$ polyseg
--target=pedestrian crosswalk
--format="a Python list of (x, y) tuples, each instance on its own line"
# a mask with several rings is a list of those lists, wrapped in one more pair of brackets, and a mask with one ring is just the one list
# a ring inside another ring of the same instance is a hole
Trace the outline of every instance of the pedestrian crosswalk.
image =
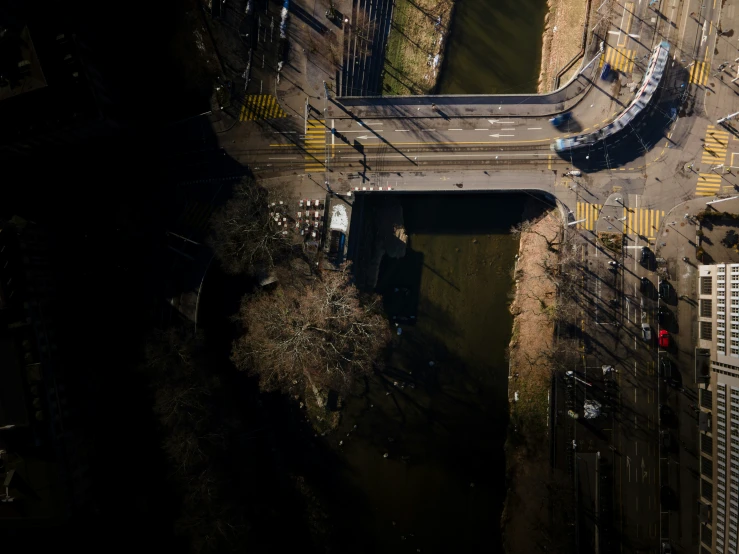
[(624, 208), (625, 226), (626, 224), (625, 233), (639, 235), (651, 239), (655, 238), (661, 221), (665, 214), (664, 210), (657, 210), (645, 208)]
[(708, 79), (710, 68), (710, 62), (700, 62), (696, 61), (690, 68), (689, 78), (689, 82), (700, 85), (705, 85)]
[(305, 172), (315, 171), (320, 172), (324, 171), (325, 166), (324, 162), (326, 155), (326, 131), (325, 120), (321, 119), (308, 119), (306, 128), (305, 145)]
[(213, 210), (213, 206), (209, 203), (195, 201), (191, 201), (187, 203), (179, 220), (178, 228), (192, 232), (202, 232), (206, 230), (210, 216)]
[(605, 54), (601, 59), (601, 67), (606, 63), (609, 63), (612, 69), (627, 73), (633, 71), (635, 50), (619, 47), (606, 46)]
[(719, 165), (723, 164), (725, 160), (728, 148), (729, 134), (727, 131), (721, 130), (710, 124), (707, 129), (704, 141), (703, 150), (701, 161), (702, 164)]
[(707, 173), (701, 173), (698, 175), (698, 179), (696, 187), (696, 196), (713, 196), (719, 194), (723, 180), (720, 174), (711, 172)]
[(602, 207), (600, 204), (592, 204), (585, 202), (577, 202), (576, 207), (576, 213), (577, 229), (582, 229), (591, 231), (595, 229), (595, 225)]
[(281, 108), (274, 95), (266, 94), (250, 95), (245, 96), (243, 105), (240, 114), (240, 121), (261, 120), (280, 118), (284, 118), (289, 115)]

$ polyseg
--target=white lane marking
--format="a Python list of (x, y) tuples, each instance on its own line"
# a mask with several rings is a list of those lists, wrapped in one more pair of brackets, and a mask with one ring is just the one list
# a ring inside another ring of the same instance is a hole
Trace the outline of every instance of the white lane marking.
[(332, 131), (331, 135), (332, 143), (331, 141), (332, 147), (335, 146), (335, 121), (333, 118), (331, 121), (331, 125)]
[(543, 128), (527, 128), (527, 130), (540, 130)]
[(384, 124), (380, 122), (361, 122), (360, 120), (359, 125), (366, 126), (372, 125), (381, 126)]
[(450, 131), (461, 131), (464, 129), (447, 129)]
[(490, 129), (485, 128), (480, 128), (478, 129), (473, 129), (476, 131), (486, 131)]
[(297, 157), (271, 157), (267, 159), (274, 160), (290, 160), (297, 159)]
[(424, 129), (421, 131), (426, 132), (434, 132), (437, 130), (435, 129)]
[(491, 134), (490, 137), (498, 138), (503, 137), (512, 137), (516, 135), (507, 135), (495, 134)]
[[(337, 132), (339, 132), (343, 134), (354, 133), (365, 133), (368, 131), (366, 130), (348, 131), (341, 131), (337, 130)], [(383, 131), (381, 130), (377, 130), (381, 132)]]
[(395, 132), (409, 132), (409, 130), (405, 129), (399, 129), (401, 130), (396, 129)]
[(505, 131), (515, 131), (515, 128), (503, 128), (500, 130)]
[(609, 32), (608, 30), (608, 34), (615, 35), (619, 35), (620, 33), (620, 31), (614, 31), (610, 30)]

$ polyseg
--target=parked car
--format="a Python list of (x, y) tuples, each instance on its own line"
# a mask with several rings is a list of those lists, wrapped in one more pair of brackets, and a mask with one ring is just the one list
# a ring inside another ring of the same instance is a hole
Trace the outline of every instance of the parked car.
[(671, 287), (669, 282), (665, 280), (660, 280), (659, 285), (659, 298), (665, 300), (669, 300)]
[(672, 554), (672, 550), (671, 545), (669, 542), (662, 542), (661, 545), (661, 554)]
[(672, 380), (672, 363), (670, 359), (663, 355), (660, 359), (660, 376), (664, 379), (670, 381)]
[(608, 62), (603, 65), (602, 71), (600, 77), (601, 79), (605, 80), (609, 78), (611, 74), (611, 66)]
[(668, 330), (662, 329), (659, 331), (658, 342), (660, 348), (665, 348), (665, 349), (669, 347), (669, 340), (670, 342)]
[(651, 329), (649, 324), (647, 323), (642, 323), (641, 328), (642, 333), (642, 337), (645, 342), (650, 342), (651, 340)]
[(568, 111), (557, 115), (549, 120), (554, 127), (558, 128), (564, 124), (572, 119), (572, 113)]
[(664, 430), (660, 432), (661, 443), (662, 445), (665, 450), (669, 451), (671, 447), (672, 442), (671, 441), (671, 436), (669, 431)]

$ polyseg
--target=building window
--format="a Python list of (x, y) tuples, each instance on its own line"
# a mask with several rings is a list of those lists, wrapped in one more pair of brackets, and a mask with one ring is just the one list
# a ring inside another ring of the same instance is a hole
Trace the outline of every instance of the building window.
[(712, 322), (700, 322), (700, 338), (704, 340), (712, 340)]
[(700, 278), (701, 284), (701, 294), (708, 295), (712, 294), (712, 276), (703, 276)]

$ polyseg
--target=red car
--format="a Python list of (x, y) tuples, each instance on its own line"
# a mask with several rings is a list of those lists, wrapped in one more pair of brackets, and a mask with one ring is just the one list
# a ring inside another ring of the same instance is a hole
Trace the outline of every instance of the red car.
[(669, 334), (667, 330), (663, 329), (659, 331), (658, 342), (660, 348), (668, 348), (669, 346)]

